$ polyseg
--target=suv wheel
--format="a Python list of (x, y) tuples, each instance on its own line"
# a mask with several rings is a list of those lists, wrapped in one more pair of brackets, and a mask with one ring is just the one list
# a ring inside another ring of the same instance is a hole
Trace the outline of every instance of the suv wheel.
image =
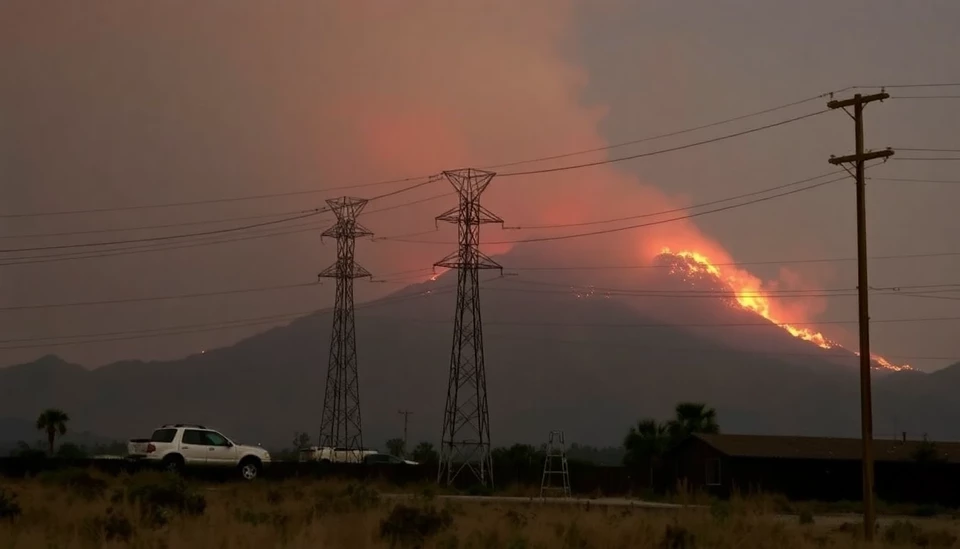
[(162, 462), (162, 467), (165, 472), (177, 474), (182, 470), (183, 466), (183, 459), (178, 456), (167, 456)]
[(243, 461), (240, 465), (240, 472), (242, 477), (247, 481), (251, 481), (257, 478), (260, 472), (260, 463), (254, 459), (250, 459)]

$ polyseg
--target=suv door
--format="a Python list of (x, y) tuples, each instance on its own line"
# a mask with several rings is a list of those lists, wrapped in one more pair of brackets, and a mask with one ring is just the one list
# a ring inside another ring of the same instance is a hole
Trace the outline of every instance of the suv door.
[(207, 465), (233, 465), (237, 464), (236, 455), (236, 447), (224, 436), (214, 431), (202, 431), (205, 442), (210, 450), (207, 453)]
[(191, 466), (204, 465), (207, 463), (208, 455), (213, 449), (207, 442), (203, 435), (203, 431), (192, 429), (185, 429), (181, 437), (180, 450), (184, 458), (186, 464)]

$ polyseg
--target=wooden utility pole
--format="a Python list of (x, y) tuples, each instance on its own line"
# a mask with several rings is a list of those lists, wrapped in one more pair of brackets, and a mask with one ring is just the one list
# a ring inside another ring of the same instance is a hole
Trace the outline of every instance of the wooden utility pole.
[(866, 104), (875, 101), (881, 101), (889, 97), (886, 92), (876, 94), (865, 96), (857, 93), (852, 99), (840, 100), (831, 100), (827, 105), (830, 109), (844, 108), (852, 105), (854, 111), (852, 117), (855, 123), (855, 154), (841, 157), (830, 157), (829, 162), (834, 165), (855, 163), (856, 195), (858, 275), (860, 386), (861, 398), (862, 469), (864, 533), (866, 542), (874, 539), (875, 520), (874, 475), (871, 373), (872, 364), (869, 339), (868, 277), (867, 254), (865, 193), (865, 161), (875, 159), (885, 159), (893, 155), (893, 150), (864, 152), (863, 117), (863, 109)]
[(405, 456), (408, 452), (407, 444), (408, 440), (408, 419), (412, 412), (408, 410), (401, 410), (397, 413), (404, 416), (404, 430), (403, 434), (404, 452)]

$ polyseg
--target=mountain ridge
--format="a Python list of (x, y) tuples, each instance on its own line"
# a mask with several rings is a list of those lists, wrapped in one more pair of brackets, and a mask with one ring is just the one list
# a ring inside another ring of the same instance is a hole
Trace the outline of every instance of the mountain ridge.
[[(714, 299), (693, 300), (685, 306), (662, 307), (655, 298), (578, 297), (576, 291), (535, 292), (509, 277), (483, 282), (482, 298), (493, 444), (539, 441), (552, 429), (565, 429), (568, 440), (600, 446), (618, 444), (628, 427), (641, 417), (668, 417), (677, 400), (702, 400), (717, 408), (723, 430), (740, 433), (851, 436), (859, 433), (859, 385), (856, 366), (837, 365), (829, 352), (795, 338), (776, 326), (709, 330), (684, 325), (762, 318)], [(171, 361), (123, 361), (88, 370), (49, 355), (35, 362), (0, 369), (0, 416), (31, 418), (43, 407), (58, 406), (70, 412), (78, 427), (113, 437), (139, 436), (161, 423), (187, 421), (211, 424), (247, 441), (284, 446), (296, 431), (313, 432), (318, 427), (329, 344), (331, 313), (320, 311), (223, 347)], [(357, 335), (366, 444), (374, 446), (403, 432), (395, 410), (413, 410), (410, 439), (436, 441), (439, 435), (448, 369), (454, 300), (452, 273), (444, 273), (435, 281), (412, 284), (382, 299), (357, 305)], [(960, 384), (958, 365), (939, 375), (901, 372), (875, 374), (875, 431), (960, 438), (960, 416), (951, 410), (949, 396)]]

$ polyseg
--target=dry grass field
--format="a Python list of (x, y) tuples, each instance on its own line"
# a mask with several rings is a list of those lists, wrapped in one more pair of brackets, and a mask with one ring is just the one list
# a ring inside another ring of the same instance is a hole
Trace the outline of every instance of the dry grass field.
[[(162, 548), (364, 548), (368, 547), (481, 548), (607, 548), (632, 547), (681, 548), (777, 548), (862, 547), (858, 524), (839, 521), (777, 516), (774, 498), (754, 497), (696, 509), (650, 510), (583, 505), (456, 503), (437, 498), (426, 486), (412, 498), (398, 499), (381, 495), (393, 491), (388, 486), (312, 480), (273, 482), (206, 484), (153, 473), (111, 477), (75, 470), (61, 471), (26, 480), (5, 481), (0, 490), (0, 549), (115, 547)], [(956, 547), (960, 524), (951, 518), (886, 521), (879, 531), (877, 547)]]

